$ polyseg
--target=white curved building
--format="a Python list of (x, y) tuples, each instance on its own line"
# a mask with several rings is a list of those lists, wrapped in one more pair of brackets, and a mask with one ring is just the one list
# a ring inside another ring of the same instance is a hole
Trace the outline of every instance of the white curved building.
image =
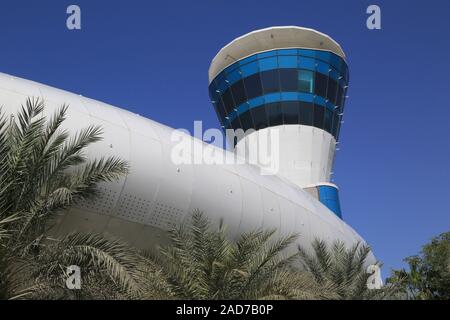
[[(259, 166), (248, 164), (179, 164), (173, 162), (173, 150), (179, 143), (173, 139), (174, 129), (117, 107), (38, 83), (0, 73), (0, 102), (10, 114), (16, 111), (28, 96), (42, 97), (48, 106), (46, 113), (51, 113), (64, 103), (69, 104), (66, 126), (72, 133), (89, 124), (101, 125), (104, 130), (104, 140), (88, 148), (88, 157), (118, 156), (130, 163), (131, 172), (119, 182), (100, 185), (101, 195), (97, 200), (84, 203), (61, 216), (55, 232), (60, 234), (72, 231), (93, 231), (124, 238), (136, 246), (146, 248), (165, 241), (165, 231), (187, 220), (194, 209), (200, 209), (216, 224), (222, 218), (233, 236), (258, 228), (276, 228), (279, 234), (300, 233), (299, 244), (308, 245), (315, 236), (330, 241), (339, 239), (350, 245), (362, 239), (341, 217), (336, 187), (330, 183), (330, 175), (340, 124), (348, 76), (344, 53), (338, 44), (329, 37), (314, 30), (295, 27), (277, 27), (256, 31), (238, 38), (223, 48), (214, 59), (209, 70), (210, 95), (224, 129), (252, 129), (256, 131), (238, 140), (236, 151), (243, 157), (248, 156), (244, 149), (254, 149), (264, 132), (277, 130), (279, 137), (279, 174), (262, 175)], [(192, 137), (184, 136), (185, 140), (196, 146), (206, 146), (203, 142)], [(232, 157), (233, 153), (208, 145), (209, 150)], [(193, 147), (190, 152), (194, 158), (200, 148)]]

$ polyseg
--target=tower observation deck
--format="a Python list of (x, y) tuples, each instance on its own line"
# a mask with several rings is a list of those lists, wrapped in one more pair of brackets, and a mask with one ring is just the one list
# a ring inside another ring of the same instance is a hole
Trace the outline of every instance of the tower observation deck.
[(328, 36), (316, 30), (293, 26), (269, 28), (253, 31), (234, 40), (221, 49), (213, 59), (209, 69), (209, 94), (223, 129), (243, 130), (254, 129), (252, 133), (231, 142), (237, 153), (244, 156), (253, 148), (257, 148), (260, 135), (277, 129), (279, 138), (278, 144), (279, 154), (279, 175), (303, 188), (326, 185), (329, 189), (336, 146), (339, 136), (349, 78), (349, 73), (345, 55), (340, 45)]

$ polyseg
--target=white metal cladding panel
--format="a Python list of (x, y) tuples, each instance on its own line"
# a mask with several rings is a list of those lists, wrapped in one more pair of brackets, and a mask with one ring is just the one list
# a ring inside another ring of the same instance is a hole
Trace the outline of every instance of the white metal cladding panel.
[[(251, 165), (236, 165), (235, 167), (242, 180), (245, 179), (252, 183), (252, 185), (263, 187), (273, 192), (278, 196), (284, 199), (290, 200), (293, 204), (298, 205), (301, 210), (313, 210), (315, 208), (311, 202), (311, 197), (303, 190), (296, 185), (289, 181), (286, 181), (275, 175), (260, 175), (258, 167)], [(246, 196), (243, 194), (244, 202), (244, 207), (246, 204)], [(245, 209), (243, 214), (246, 214)]]
[(155, 245), (163, 246), (169, 243), (168, 235), (167, 231), (147, 225), (143, 225), (143, 229), (136, 234), (134, 240), (133, 244), (139, 248), (154, 248)]
[(344, 228), (340, 229), (342, 230), (339, 230), (341, 235), (341, 239), (348, 248), (350, 248), (357, 240), (347, 231), (346, 233)]
[(263, 207), (263, 228), (268, 229), (277, 229), (277, 235), (280, 231), (281, 222), (280, 209), (278, 202), (277, 195), (271, 191), (263, 187), (260, 187), (262, 199)]
[(243, 198), (241, 184), (237, 175), (224, 169), (223, 166), (211, 165), (192, 165), (195, 171), (195, 175), (192, 198), (189, 213), (196, 209), (202, 210), (210, 220), (214, 226), (217, 226), (222, 219), (228, 229), (228, 233), (232, 238), (237, 235), (242, 216)]
[(326, 176), (327, 180), (325, 181), (330, 181), (331, 179), (331, 174), (334, 163), (334, 158), (336, 145), (335, 144), (336, 142), (333, 136), (330, 140), (328, 155), (327, 169)]
[(120, 198), (118, 204), (117, 216), (129, 220), (147, 224), (156, 196), (162, 175), (162, 149), (160, 141), (145, 137), (135, 133), (131, 133), (131, 140), (130, 172), (127, 176), (123, 190)]
[[(84, 109), (80, 108), (80, 101), (76, 105), (74, 100), (69, 106), (66, 113), (66, 117), (65, 121), (61, 125), (61, 129), (66, 129), (72, 137), (81, 130), (87, 128), (93, 121), (89, 114), (81, 111)], [(55, 100), (53, 96), (49, 96), (49, 98), (44, 98), (46, 107), (43, 112), (44, 116), (53, 116), (57, 110), (61, 107), (63, 103)], [(101, 137), (105, 137), (104, 133)]]
[(280, 175), (285, 177), (299, 184), (301, 183), (302, 173), (296, 166), (296, 162), (300, 158), (302, 154), (301, 145), (301, 140), (299, 134), (298, 126), (288, 126), (284, 125), (286, 126), (276, 127), (275, 130), (279, 127), (280, 143), (280, 153), (279, 157), (280, 163)]
[(96, 119), (100, 119), (104, 121), (117, 126), (118, 127), (127, 128), (124, 121), (119, 115), (117, 111), (117, 108), (89, 98), (83, 97), (79, 97), (82, 103), (88, 111), (91, 116)]
[(306, 209), (303, 207), (293, 203), (295, 215), (295, 232), (299, 233), (299, 238), (297, 242), (302, 243), (309, 240), (310, 238), (310, 212)]
[(311, 160), (312, 164), (311, 175), (311, 180), (308, 182), (311, 183), (322, 181), (322, 176), (321, 178), (320, 170), (322, 166), (321, 162), (323, 142), (323, 135), (320, 129), (313, 128), (312, 143), (312, 155)]
[(335, 215), (335, 214), (319, 201), (315, 201), (311, 201), (313, 208), (310, 213), (315, 217), (328, 223), (332, 223), (336, 221), (335, 218), (338, 219)]
[(336, 232), (332, 229), (330, 227), (327, 221), (323, 219), (323, 217), (318, 216), (314, 215), (310, 220), (310, 234), (311, 238), (310, 239), (312, 240), (316, 238), (327, 241), (329, 243), (333, 242), (331, 241), (334, 237)]
[(300, 154), (300, 159), (298, 160), (306, 161), (310, 162), (312, 157), (313, 145), (313, 141), (314, 127), (301, 125), (300, 128), (299, 136), (300, 146), (302, 151)]
[(327, 231), (321, 236), (331, 242), (335, 239), (339, 239), (343, 241), (346, 241), (344, 234), (352, 235), (348, 231), (346, 226), (341, 219), (340, 219), (331, 211), (326, 207), (319, 202), (314, 202), (315, 207), (316, 207), (313, 214), (319, 218), (318, 228), (323, 225), (323, 230)]
[[(206, 203), (216, 209), (213, 213), (207, 212), (207, 216), (216, 217), (225, 216), (225, 222), (240, 224), (241, 229), (259, 227), (264, 219), (263, 227), (286, 229), (281, 213), (286, 210), (285, 205), (280, 203), (279, 194), (289, 194), (296, 207), (293, 212), (297, 213), (294, 224), (297, 231), (301, 225), (307, 229), (311, 227), (310, 234), (330, 239), (340, 238), (355, 241), (361, 239), (357, 233), (337, 218), (325, 207), (312, 199), (302, 190), (293, 188), (276, 176), (261, 176), (255, 167), (238, 166), (227, 168), (215, 166), (208, 166), (211, 172), (197, 174), (206, 186), (198, 188), (193, 183), (192, 171), (195, 166), (175, 167), (170, 160), (170, 128), (156, 124), (148, 128), (155, 136), (162, 137), (165, 149), (159, 172), (164, 179), (158, 191), (158, 198), (152, 209), (151, 219), (156, 213), (163, 221), (156, 224), (165, 229), (184, 215), (190, 207), (191, 193), (193, 188), (218, 197), (219, 201), (206, 197), (202, 199), (198, 193), (196, 201), (199, 205)], [(70, 129), (79, 129), (91, 122), (105, 126), (105, 139), (88, 150), (89, 156), (94, 157), (112, 155), (134, 162), (134, 158), (130, 157), (130, 148), (129, 133), (122, 124), (113, 125), (114, 121), (119, 123), (127, 117), (121, 115), (119, 119), (105, 121), (87, 116), (84, 107), (76, 108), (81, 105), (76, 102), (69, 112), (70, 116), (64, 125)], [(131, 238), (142, 237), (138, 234), (142, 228), (134, 224), (121, 224), (121, 220), (95, 216), (91, 219), (85, 220), (90, 213), (107, 214), (114, 213), (123, 182), (99, 185), (101, 195), (94, 203), (85, 202), (85, 209), (78, 212), (85, 212), (86, 216), (81, 213), (76, 221), (64, 220), (69, 224), (79, 228), (90, 228), (94, 224), (96, 230), (102, 227), (107, 220), (110, 233), (120, 233)], [(22, 87), (18, 86), (13, 90), (6, 90), (1, 87), (13, 88), (11, 81), (0, 78), (0, 92), (3, 103), (12, 104), (6, 107), (15, 112), (26, 99), (26, 95), (15, 93), (34, 89), (32, 84), (28, 83)], [(78, 96), (50, 88), (42, 89), (53, 108), (69, 100), (78, 101)], [(236, 193), (230, 193), (228, 198), (219, 196), (233, 185), (233, 181), (236, 181)], [(135, 181), (129, 180), (130, 191), (143, 182), (137, 176)], [(143, 138), (135, 144), (145, 143), (142, 148), (148, 147), (153, 153), (156, 149)], [(98, 116), (109, 107), (105, 104), (103, 110), (99, 113), (95, 103), (89, 108)], [(244, 180), (235, 175), (234, 171), (240, 174), (246, 172), (250, 180)], [(129, 199), (129, 192), (123, 194), (127, 201), (132, 201), (141, 208), (144, 204)], [(209, 192), (213, 185), (218, 187), (219, 192)], [(155, 164), (149, 164), (149, 169), (155, 169)], [(139, 174), (145, 175), (145, 171), (139, 170)], [(305, 139), (307, 144), (313, 139)], [(145, 167), (145, 161), (142, 161), (141, 165)], [(242, 210), (238, 211), (238, 202)], [(231, 211), (234, 215), (226, 216)], [(158, 156), (152, 153), (151, 158)], [(106, 117), (110, 113), (102, 113)], [(113, 109), (113, 114), (119, 109)], [(310, 127), (306, 131), (312, 132)], [(232, 226), (234, 230), (239, 228)], [(308, 207), (311, 211), (304, 208)]]
[(296, 215), (297, 215), (296, 211), (297, 209), (290, 200), (287, 199), (280, 196), (278, 196), (278, 202), (280, 210), (280, 230), (281, 234), (293, 234), (299, 232), (298, 227), (296, 224)]
[(131, 221), (127, 221), (121, 218), (115, 217), (111, 217), (108, 221), (105, 227), (104, 231), (104, 235), (111, 238), (115, 239), (119, 238), (125, 240), (132, 245), (137, 243), (139, 239), (139, 235), (144, 232), (145, 225), (137, 223)]
[(274, 191), (279, 195), (282, 197), (294, 202), (298, 199), (299, 195), (299, 191), (303, 190), (300, 188), (291, 181), (290, 181), (283, 177), (273, 177), (278, 179), (276, 183), (278, 186)]
[(97, 212), (94, 212), (83, 209), (80, 209), (76, 207), (72, 207), (69, 212), (66, 213), (60, 218), (60, 222), (52, 232), (52, 235), (57, 235), (62, 236), (66, 235), (75, 231), (86, 233), (92, 232), (95, 233), (104, 233), (107, 225), (111, 217), (107, 215), (102, 215)]
[(79, 123), (78, 130), (85, 127), (90, 124), (96, 125), (101, 127), (103, 131), (102, 140), (90, 145), (87, 149), (88, 156), (92, 159), (93, 158), (98, 159), (102, 157), (117, 157), (128, 162), (130, 159), (130, 131), (123, 127), (112, 124), (103, 120), (91, 117), (91, 120), (89, 124)]
[(240, 181), (242, 189), (242, 206), (242, 216), (240, 221), (239, 232), (242, 233), (246, 232), (253, 231), (262, 227), (263, 221), (263, 208), (262, 197), (261, 192), (259, 186), (252, 181), (246, 178), (241, 177)]
[(68, 111), (74, 111), (85, 114), (89, 114), (88, 110), (83, 104), (81, 100), (81, 96), (77, 95), (61, 90), (44, 85), (39, 84), (38, 87), (45, 101), (47, 106), (51, 105), (52, 109), (61, 107), (63, 105), (68, 105)]
[(254, 132), (240, 141), (237, 145), (236, 152), (241, 155), (245, 155), (244, 151), (246, 146), (255, 153), (259, 145), (258, 140), (264, 141), (268, 131), (274, 132), (277, 131), (279, 136), (279, 155), (278, 159), (279, 165), (279, 175), (301, 186), (324, 181), (329, 181), (329, 174), (331, 170), (332, 161), (334, 153), (334, 148), (331, 148), (330, 144), (335, 142), (332, 136), (323, 130), (308, 126), (298, 125), (284, 125), (271, 128), (267, 128)]
[[(97, 159), (111, 157), (117, 157), (128, 162), (130, 161), (130, 132), (122, 127), (97, 119), (91, 118), (90, 123), (101, 126), (103, 129), (103, 140), (89, 146), (86, 153), (89, 159)], [(103, 183), (99, 184), (100, 196), (95, 200), (89, 200), (80, 206), (89, 210), (98, 210), (98, 213), (102, 214), (117, 215), (116, 208), (124, 183), (125, 177), (114, 183)], [(80, 124), (80, 128), (85, 127), (85, 124)]]
[(28, 96), (11, 91), (2, 87), (3, 83), (0, 83), (0, 107), (2, 111), (8, 115), (12, 114), (16, 114), (20, 110), (20, 106), (25, 105), (26, 100)]
[(336, 216), (334, 212), (333, 212), (327, 207), (319, 201), (313, 201), (312, 203), (314, 207), (314, 208), (313, 212), (320, 217), (330, 224), (335, 225), (337, 229), (338, 228), (342, 220)]
[[(60, 130), (69, 130), (69, 134), (71, 137), (75, 135), (75, 133), (80, 131), (80, 129), (88, 126), (91, 120), (88, 114), (78, 112), (76, 108), (68, 108), (65, 115), (66, 119), (60, 126)], [(42, 117), (46, 118), (47, 123), (52, 118), (61, 107), (61, 104), (45, 99), (45, 108), (41, 115)]]
[[(3, 88), (17, 94), (25, 98), (24, 101), (20, 101), (20, 103), (24, 103), (27, 97), (41, 97), (41, 93), (38, 88), (39, 84), (34, 82), (18, 78), (4, 74), (0, 73), (0, 88)], [(4, 96), (1, 97), (4, 98)]]
[(154, 127), (161, 126), (162, 125), (150, 120), (145, 118), (141, 116), (125, 110), (118, 110), (118, 114), (124, 121), (127, 126), (131, 132), (134, 132), (142, 136), (156, 140), (160, 139), (155, 131)]
[(326, 167), (327, 177), (327, 181), (329, 181), (329, 174), (332, 168), (334, 155), (335, 140), (333, 136), (327, 133), (326, 137), (328, 141), (328, 143), (326, 147), (324, 160), (324, 164)]
[[(156, 199), (153, 205), (151, 213), (147, 222), (150, 225), (164, 230), (171, 229), (182, 221), (184, 217), (188, 212), (192, 194), (193, 176), (193, 166), (189, 165), (182, 166), (174, 164), (171, 159), (171, 152), (173, 143), (166, 139), (160, 140), (162, 148), (162, 166), (160, 174), (162, 178), (157, 192)], [(161, 136), (159, 128), (155, 128), (159, 136)]]
[[(171, 138), (173, 134), (173, 133), (176, 129), (171, 128), (166, 126), (150, 120), (151, 122), (151, 126), (155, 134), (161, 141), (164, 145), (170, 145), (170, 147), (172, 147), (179, 143), (179, 141), (172, 141)], [(190, 136), (188, 137), (193, 141), (201, 141)]]
[(320, 157), (318, 160), (319, 165), (320, 163), (320, 168), (319, 170), (322, 181), (328, 181), (330, 180), (326, 179), (326, 174), (328, 162), (329, 142), (328, 136), (327, 136), (323, 130), (321, 134), (322, 138), (321, 149), (320, 153)]

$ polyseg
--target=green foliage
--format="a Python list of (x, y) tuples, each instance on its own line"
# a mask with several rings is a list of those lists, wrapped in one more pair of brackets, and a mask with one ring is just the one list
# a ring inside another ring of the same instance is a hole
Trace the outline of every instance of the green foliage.
[[(228, 240), (226, 236), (226, 229), (222, 224), (217, 231), (211, 231), (210, 222), (197, 210), (193, 215), (191, 224), (174, 230), (170, 233), (171, 245), (162, 248), (155, 254), (148, 257), (152, 264), (150, 287), (156, 283), (159, 288), (164, 287), (165, 298), (186, 299), (316, 299), (329, 297), (328, 292), (322, 288), (317, 287), (310, 274), (301, 272), (292, 268), (292, 262), (299, 257), (297, 253), (286, 255), (284, 250), (296, 240), (296, 235), (277, 239), (274, 231), (257, 231), (243, 234), (237, 241)], [(149, 289), (152, 293), (157, 290)]]
[(344, 243), (338, 241), (330, 246), (324, 241), (316, 239), (312, 244), (312, 252), (307, 251), (304, 247), (299, 247), (299, 251), (303, 268), (311, 273), (319, 286), (326, 285), (334, 290), (338, 299), (344, 299), (346, 300), (355, 299), (359, 300), (364, 299), (389, 299), (396, 298), (397, 292), (397, 288), (393, 286), (376, 289), (369, 289), (367, 284), (371, 274), (366, 272), (366, 260), (370, 252), (370, 248), (366, 245), (359, 243), (355, 244), (352, 248), (346, 248)]
[[(96, 183), (115, 180), (128, 172), (128, 166), (124, 161), (113, 157), (88, 161), (83, 153), (84, 149), (91, 144), (100, 141), (102, 132), (99, 127), (89, 126), (71, 138), (68, 132), (60, 128), (65, 119), (68, 106), (63, 106), (47, 121), (43, 114), (45, 105), (41, 99), (27, 99), (26, 104), (18, 113), (7, 118), (0, 111), (0, 298), (65, 298), (103, 297), (102, 284), (109, 282), (114, 290), (116, 296), (122, 294), (133, 294), (137, 290), (136, 279), (138, 254), (117, 241), (108, 241), (97, 235), (72, 234), (60, 239), (50, 239), (46, 235), (56, 214), (77, 202), (96, 195)], [(77, 293), (65, 289), (64, 274), (66, 267), (72, 264), (85, 268), (84, 278), (87, 285)]]
[(409, 299), (426, 300), (450, 300), (450, 232), (446, 232), (432, 239), (431, 242), (423, 246), (419, 255), (408, 257), (404, 260), (408, 265), (408, 269), (392, 270), (391, 276), (387, 282), (401, 286), (404, 296)]

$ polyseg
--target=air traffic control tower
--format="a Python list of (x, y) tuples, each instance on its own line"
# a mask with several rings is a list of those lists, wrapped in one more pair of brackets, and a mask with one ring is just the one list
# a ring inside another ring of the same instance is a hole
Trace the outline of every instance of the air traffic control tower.
[(311, 192), (341, 218), (337, 187), (330, 183), (335, 150), (338, 141), (349, 77), (348, 68), (343, 50), (338, 43), (328, 36), (315, 30), (292, 26), (286, 27), (272, 27), (251, 32), (234, 40), (221, 49), (212, 61), (209, 70), (209, 91), (211, 100), (224, 130), (231, 129), (256, 130), (237, 141), (231, 142), (238, 154), (245, 156), (258, 146), (258, 140), (274, 130), (278, 130), (279, 168), (278, 175)]

